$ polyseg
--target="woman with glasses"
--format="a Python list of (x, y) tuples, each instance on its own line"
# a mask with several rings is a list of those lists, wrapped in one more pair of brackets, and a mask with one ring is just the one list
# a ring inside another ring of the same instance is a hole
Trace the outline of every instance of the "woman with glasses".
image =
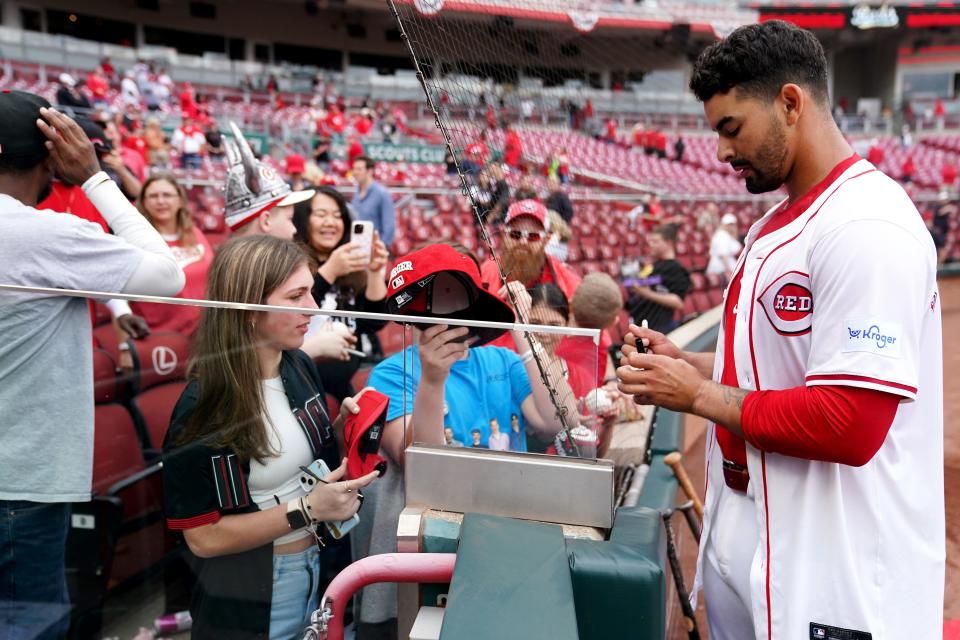
[[(148, 178), (144, 184), (136, 206), (141, 213), (161, 235), (170, 247), (186, 277), (186, 284), (177, 297), (188, 299), (203, 299), (208, 273), (213, 255), (212, 247), (200, 229), (194, 225), (185, 190), (170, 173), (157, 173)], [(127, 333), (138, 339), (153, 331), (173, 331), (189, 337), (195, 333), (200, 320), (200, 309), (194, 306), (110, 300), (108, 305), (123, 333), (120, 337), (121, 349), (120, 366), (125, 369), (133, 366), (126, 343)]]
[[(312, 294), (320, 308), (385, 313), (386, 282), (385, 271), (388, 254), (386, 247), (375, 231), (370, 254), (365, 254), (358, 243), (351, 241), (352, 218), (345, 198), (334, 188), (320, 185), (312, 199), (296, 205), (294, 214), (295, 238), (310, 258), (315, 273)], [(320, 369), (327, 390), (339, 400), (353, 394), (350, 380), (359, 367), (363, 352), (356, 349), (358, 338), (364, 334), (373, 334), (387, 323), (366, 320), (342, 319), (314, 316), (311, 320), (303, 349), (315, 358), (333, 357), (334, 361), (325, 363)], [(332, 355), (326, 347), (330, 342), (324, 332), (337, 332), (347, 337), (347, 346)]]

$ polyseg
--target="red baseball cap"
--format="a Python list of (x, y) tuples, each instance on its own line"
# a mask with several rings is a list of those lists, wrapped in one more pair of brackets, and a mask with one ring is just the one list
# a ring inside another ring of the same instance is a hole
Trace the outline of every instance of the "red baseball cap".
[(303, 174), (305, 170), (305, 161), (304, 157), (298, 154), (292, 154), (287, 156), (285, 160), (286, 167), (286, 173), (290, 174), (297, 173)]
[(525, 216), (535, 219), (545, 231), (549, 231), (549, 219), (546, 207), (537, 200), (527, 199), (516, 202), (509, 207), (504, 222), (504, 226), (508, 225), (515, 219)]
[[(512, 308), (498, 297), (485, 289), (482, 283), (479, 270), (474, 260), (447, 244), (437, 242), (398, 259), (388, 277), (387, 304), (389, 313), (449, 318), (453, 321), (464, 319), (511, 323), (516, 320)], [(504, 333), (505, 329), (470, 327), (468, 337), (477, 337), (479, 345), (492, 341)]]
[(386, 471), (386, 460), (378, 454), (380, 447), (390, 398), (385, 395), (372, 389), (366, 389), (357, 400), (359, 412), (355, 414), (348, 414), (344, 424), (344, 438), (347, 450), (348, 477), (353, 479), (361, 477), (375, 470), (379, 471), (381, 477)]

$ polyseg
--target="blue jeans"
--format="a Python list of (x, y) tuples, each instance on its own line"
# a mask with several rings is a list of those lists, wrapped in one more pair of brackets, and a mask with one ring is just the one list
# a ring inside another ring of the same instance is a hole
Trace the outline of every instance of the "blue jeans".
[(64, 636), (69, 628), (69, 597), (65, 577), (65, 545), (70, 516), (70, 505), (66, 503), (41, 503), (17, 500), (0, 500), (0, 640), (52, 639)]
[(181, 168), (190, 169), (199, 169), (202, 165), (202, 159), (200, 154), (192, 153), (184, 153), (180, 155)]
[(317, 546), (312, 546), (299, 553), (284, 555), (274, 555), (273, 560), (273, 581), (269, 636), (271, 640), (285, 640), (300, 639), (311, 615), (319, 606), (320, 555)]

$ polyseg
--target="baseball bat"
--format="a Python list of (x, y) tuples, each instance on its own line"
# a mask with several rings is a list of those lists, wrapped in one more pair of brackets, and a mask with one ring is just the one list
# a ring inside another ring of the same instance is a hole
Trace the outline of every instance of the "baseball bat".
[(693, 608), (689, 600), (689, 596), (682, 573), (682, 569), (676, 550), (672, 527), (670, 523), (674, 510), (670, 509), (665, 509), (660, 511), (665, 530), (667, 546), (667, 553), (677, 593), (680, 600), (681, 609), (687, 628), (688, 640), (700, 640), (700, 635)]
[(675, 509), (682, 512), (683, 515), (697, 544), (699, 545), (701, 538), (701, 523), (695, 514), (693, 502), (689, 500), (682, 505), (678, 505)]
[(664, 463), (670, 466), (678, 482), (688, 499), (692, 501), (698, 517), (702, 522), (703, 518), (703, 505), (684, 468), (681, 463), (683, 457), (679, 452), (675, 451), (666, 455), (664, 459)]

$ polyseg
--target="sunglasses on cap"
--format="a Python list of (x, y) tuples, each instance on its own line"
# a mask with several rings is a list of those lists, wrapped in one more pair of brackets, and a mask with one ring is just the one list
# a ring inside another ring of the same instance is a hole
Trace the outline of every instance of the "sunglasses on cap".
[(530, 231), (506, 228), (504, 230), (510, 238), (517, 241), (534, 242), (539, 242), (546, 236), (546, 232), (542, 231)]

